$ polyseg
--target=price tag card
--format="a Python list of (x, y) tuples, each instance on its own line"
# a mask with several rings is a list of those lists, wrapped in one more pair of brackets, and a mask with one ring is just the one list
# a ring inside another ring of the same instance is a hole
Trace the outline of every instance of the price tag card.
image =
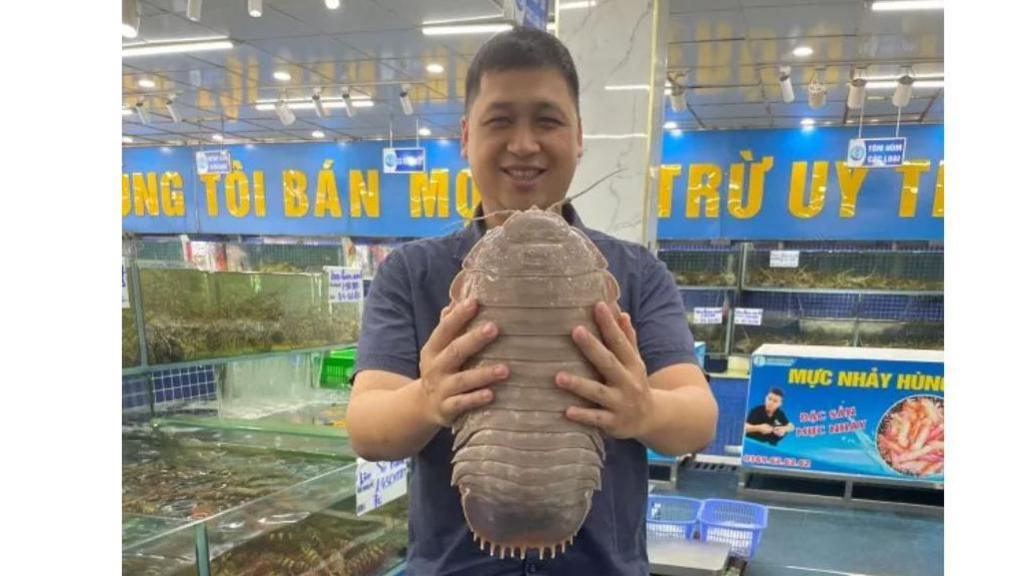
[(723, 320), (723, 311), (721, 307), (694, 307), (694, 324), (721, 324)]
[(384, 505), (406, 494), (407, 488), (408, 464), (407, 460), (379, 462), (370, 462), (358, 457), (357, 461), (356, 514), (360, 516)]
[(799, 258), (800, 252), (795, 250), (774, 250), (770, 252), (770, 267), (775, 268), (795, 268), (799, 266)]
[(361, 302), (363, 298), (363, 289), (362, 270), (358, 268), (352, 268), (325, 266), (324, 270), (328, 274), (329, 286), (329, 303)]
[(757, 308), (736, 308), (734, 311), (734, 324), (739, 325), (758, 326), (762, 325), (763, 313), (763, 309)]

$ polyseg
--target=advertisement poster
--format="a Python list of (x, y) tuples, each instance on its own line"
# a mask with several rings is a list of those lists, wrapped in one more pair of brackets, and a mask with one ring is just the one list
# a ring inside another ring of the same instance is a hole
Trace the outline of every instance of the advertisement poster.
[(753, 355), (744, 433), (742, 463), (744, 467), (785, 469), (810, 473), (823, 473), (942, 483), (944, 478), (944, 366), (941, 352), (904, 350), (839, 349), (829, 347), (765, 345)]

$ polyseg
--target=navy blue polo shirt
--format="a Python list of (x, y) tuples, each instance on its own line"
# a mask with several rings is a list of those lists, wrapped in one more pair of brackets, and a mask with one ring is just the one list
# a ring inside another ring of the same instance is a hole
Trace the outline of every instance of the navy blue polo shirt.
[[(451, 486), (453, 433), (444, 428), (413, 458), (409, 507), (409, 543), (406, 573), (412, 576), (466, 575), (479, 576), (508, 576), (521, 574), (646, 576), (649, 572), (646, 548), (646, 502), (648, 491), (647, 448), (636, 440), (605, 439), (606, 459), (602, 475), (602, 490), (594, 492), (592, 508), (576, 538), (564, 554), (540, 560), (535, 550), (524, 560), (492, 557), (475, 544), (464, 518), (457, 488)], [(449, 287), (471, 247), (486, 232), (483, 219), (449, 236), (417, 240), (398, 247), (378, 269), (366, 299), (356, 370), (384, 370), (418, 379), (419, 352), (437, 325), (442, 308), (449, 303)], [(649, 374), (676, 363), (697, 363), (681, 297), (666, 266), (644, 248), (583, 227), (574, 209), (567, 204), (562, 213), (568, 222), (585, 233), (602, 252), (621, 288), (620, 307), (630, 315), (637, 331), (639, 349)]]

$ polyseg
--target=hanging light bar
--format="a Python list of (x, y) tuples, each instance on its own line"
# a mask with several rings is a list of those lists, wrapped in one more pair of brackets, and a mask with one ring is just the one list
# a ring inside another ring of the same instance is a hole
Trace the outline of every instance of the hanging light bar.
[(262, 8), (263, 0), (248, 0), (248, 12), (251, 17), (261, 17), (263, 12)]

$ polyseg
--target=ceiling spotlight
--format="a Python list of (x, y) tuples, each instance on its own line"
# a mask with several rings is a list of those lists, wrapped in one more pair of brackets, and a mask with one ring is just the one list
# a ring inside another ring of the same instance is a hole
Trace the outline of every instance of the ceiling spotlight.
[(122, 143), (124, 143), (129, 144), (134, 142), (133, 138), (129, 136), (123, 136), (122, 139)]
[(678, 129), (678, 123), (673, 121), (669, 121), (664, 124), (663, 128), (670, 131)]
[(795, 99), (795, 95), (792, 84), (791, 77), (791, 68), (788, 66), (782, 66), (779, 70), (779, 81), (783, 103), (792, 103)]
[(401, 88), (400, 97), (400, 101), (403, 111), (405, 115), (412, 115), (414, 110), (411, 101), (408, 94), (410, 90), (410, 86), (407, 84), (402, 84)]
[(910, 74), (909, 69), (905, 69), (902, 75), (897, 81), (896, 87), (892, 97), (892, 103), (898, 108), (906, 107), (909, 104), (912, 94), (914, 79)]
[(155, 88), (155, 82), (151, 79), (147, 78), (143, 78), (138, 81), (138, 86), (144, 88)]
[(165, 102), (165, 106), (174, 123), (181, 123), (181, 118), (176, 108), (175, 104), (175, 100), (173, 97), (169, 97)]
[(866, 86), (867, 82), (858, 71), (855, 76), (849, 83), (849, 90), (847, 103), (847, 107), (854, 110), (862, 108), (864, 104), (866, 96)]
[(248, 0), (248, 12), (251, 17), (262, 17), (262, 0)]
[(202, 2), (201, 0), (187, 0), (186, 11), (186, 15), (188, 19), (198, 22), (201, 16)]
[(430, 129), (426, 127), (423, 127), (418, 130), (418, 135), (423, 137), (427, 137), (431, 135), (432, 133)]
[(275, 111), (279, 119), (283, 125), (288, 126), (294, 123), (296, 118), (294, 112), (289, 107), (287, 103), (280, 99), (274, 106)]
[(224, 139), (223, 135), (219, 134), (220, 133), (216, 133), (211, 136), (211, 139), (218, 142), (222, 142)]
[(138, 116), (143, 125), (148, 125), (150, 120), (148, 113), (145, 109), (145, 101), (140, 99), (134, 106), (135, 111)]
[(341, 0), (325, 0), (325, 4), (328, 9), (334, 10), (339, 8), (341, 4)]
[(342, 95), (343, 100), (345, 104), (345, 110), (349, 118), (354, 117), (355, 113), (353, 104), (351, 96), (348, 90), (345, 90)]
[(321, 100), (321, 95), (319, 90), (312, 95), (312, 100), (317, 116), (322, 118), (328, 115), (325, 109)]
[(426, 66), (427, 72), (433, 74), (439, 74), (443, 73), (445, 69), (441, 64), (435, 63), (431, 63)]
[(826, 100), (827, 88), (814, 77), (807, 88), (808, 96), (808, 105), (813, 109), (819, 109), (825, 106)]
[(122, 0), (122, 36), (126, 38), (137, 38), (140, 27), (140, 18), (138, 0)]
[(286, 82), (291, 81), (292, 77), (289, 72), (283, 70), (280, 70), (273, 72), (273, 78), (279, 81)]
[(314, 138), (321, 139), (325, 137), (325, 133), (319, 130), (315, 130), (311, 132), (311, 136)]
[(811, 47), (807, 46), (799, 46), (792, 51), (793, 55), (799, 57), (804, 57), (812, 55), (814, 51)]

